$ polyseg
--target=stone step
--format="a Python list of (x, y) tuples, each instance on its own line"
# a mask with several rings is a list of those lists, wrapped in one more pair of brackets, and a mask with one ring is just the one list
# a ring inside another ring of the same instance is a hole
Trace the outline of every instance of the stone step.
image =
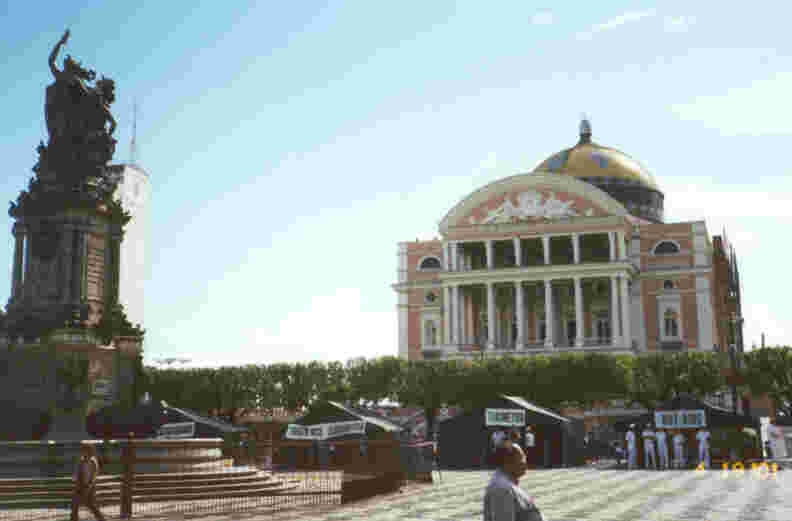
[[(184, 479), (174, 479), (169, 475), (144, 475), (142, 480), (136, 479), (133, 501), (145, 502), (150, 501), (187, 501), (199, 499), (215, 499), (229, 497), (250, 497), (274, 495), (292, 490), (299, 486), (300, 480), (293, 478), (275, 479), (270, 472), (246, 469), (239, 472), (209, 473), (182, 473), (178, 475)], [(65, 508), (70, 505), (73, 483), (70, 478), (44, 478), (42, 479), (3, 480), (0, 490), (0, 509), (25, 508)], [(121, 481), (119, 476), (103, 476), (97, 484), (97, 501), (101, 504), (119, 504)]]
[(166, 494), (153, 496), (143, 496), (133, 495), (133, 502), (176, 501), (189, 501), (209, 499), (222, 499), (238, 497), (254, 497), (275, 496), (280, 495), (290, 490), (294, 489), (297, 485), (274, 489), (270, 487), (258, 488), (253, 488), (237, 491), (225, 491), (185, 493)]
[(228, 491), (229, 492), (241, 491), (253, 489), (268, 489), (273, 490), (284, 488), (284, 484), (273, 480), (264, 482), (259, 481), (251, 483), (231, 483), (190, 485), (173, 485), (165, 487), (151, 486), (135, 486), (133, 492), (133, 496), (148, 497), (157, 497), (161, 495), (171, 494), (212, 493)]

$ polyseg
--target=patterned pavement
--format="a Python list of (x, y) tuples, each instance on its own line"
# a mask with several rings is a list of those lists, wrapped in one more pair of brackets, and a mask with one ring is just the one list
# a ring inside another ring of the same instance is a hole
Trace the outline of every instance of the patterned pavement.
[[(753, 471), (740, 472), (677, 470), (663, 471), (641, 470), (633, 471), (590, 467), (530, 471), (520, 480), (520, 486), (535, 498), (547, 521), (792, 521), (792, 470), (781, 471), (774, 475), (764, 477)], [(309, 519), (321, 521), (481, 521), (483, 494), (492, 472), (488, 470), (469, 471), (442, 471), (442, 478), (433, 484), (412, 484), (399, 492), (341, 506), (312, 507), (275, 512), (251, 511), (218, 515), (168, 516), (169, 519), (194, 519), (202, 521), (288, 521)]]
[[(693, 471), (607, 470), (590, 467), (530, 471), (520, 480), (520, 486), (537, 498), (537, 505), (548, 521), (792, 521), (792, 471), (780, 471), (775, 476), (763, 477), (754, 472)], [(442, 479), (430, 485), (411, 485), (403, 491), (342, 506), (294, 510), (258, 515), (254, 512), (237, 513), (226, 516), (200, 516), (201, 521), (261, 520), (286, 521), (307, 519), (324, 521), (481, 521), (483, 494), (493, 471), (442, 471)]]

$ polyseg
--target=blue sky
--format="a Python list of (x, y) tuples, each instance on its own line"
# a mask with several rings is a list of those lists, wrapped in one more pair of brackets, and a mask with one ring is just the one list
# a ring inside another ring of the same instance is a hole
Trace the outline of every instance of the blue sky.
[[(52, 80), (45, 61), (66, 26), (73, 32), (65, 51), (116, 82), (117, 162), (128, 160), (133, 100), (138, 100), (138, 160), (152, 178), (146, 290), (146, 361), (176, 355), (199, 365), (335, 360), (397, 353), (396, 297), (390, 286), (396, 279), (396, 244), (400, 241), (435, 237), (439, 220), (457, 201), (485, 183), (531, 169), (550, 154), (575, 143), (581, 111), (591, 118), (595, 142), (628, 152), (652, 171), (666, 195), (666, 221), (705, 219), (711, 236), (725, 227), (741, 258), (747, 348), (765, 332), (768, 344), (792, 344), (787, 300), (792, 290), (787, 268), (791, 251), (787, 237), (792, 215), (792, 177), (786, 154), (792, 128), (792, 44), (786, 36), (789, 11), (778, 3), (664, 2), (659, 5), (616, 2), (552, 2), (545, 9), (530, 2), (189, 2), (66, 2), (15, 2), (0, 5), (0, 56), (6, 57), (0, 99), (0, 151), (6, 168), (0, 189), (10, 201), (28, 184), (39, 140), (47, 138), (43, 112), (44, 88)], [(0, 300), (8, 300), (12, 256), (11, 219), (4, 213), (6, 236), (1, 242)]]

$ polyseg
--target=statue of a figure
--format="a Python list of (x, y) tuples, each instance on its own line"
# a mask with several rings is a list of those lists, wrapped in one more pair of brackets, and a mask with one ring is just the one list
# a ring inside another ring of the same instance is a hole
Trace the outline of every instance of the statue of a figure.
[[(49, 57), (49, 66), (56, 82), (47, 87), (45, 114), (51, 144), (57, 143), (59, 138), (67, 135), (78, 138), (74, 143), (86, 142), (101, 143), (107, 146), (108, 137), (115, 131), (116, 123), (108, 107), (115, 100), (114, 81), (104, 78), (97, 82), (95, 87), (87, 86), (85, 82), (93, 81), (96, 75), (94, 71), (85, 69), (68, 54), (64, 60), (63, 69), (59, 70), (56, 65), (56, 60), (61, 47), (68, 42), (70, 31), (66, 30), (63, 36), (53, 49)], [(104, 125), (110, 122), (110, 129), (106, 130)]]

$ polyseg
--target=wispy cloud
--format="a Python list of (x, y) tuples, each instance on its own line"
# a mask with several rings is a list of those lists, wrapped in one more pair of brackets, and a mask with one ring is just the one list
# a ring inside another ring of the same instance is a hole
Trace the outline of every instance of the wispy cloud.
[(555, 20), (552, 12), (548, 11), (542, 11), (535, 14), (531, 16), (531, 23), (535, 25), (548, 25), (553, 24)]
[(602, 23), (594, 25), (589, 31), (577, 35), (579, 39), (591, 39), (595, 34), (611, 30), (630, 23), (636, 22), (645, 18), (653, 17), (657, 14), (657, 10), (655, 8), (639, 11), (629, 11), (608, 20)]
[(667, 32), (677, 32), (675, 33), (687, 32), (691, 26), (695, 24), (696, 18), (692, 16), (678, 16), (674, 17), (666, 17), (664, 21), (664, 27)]

